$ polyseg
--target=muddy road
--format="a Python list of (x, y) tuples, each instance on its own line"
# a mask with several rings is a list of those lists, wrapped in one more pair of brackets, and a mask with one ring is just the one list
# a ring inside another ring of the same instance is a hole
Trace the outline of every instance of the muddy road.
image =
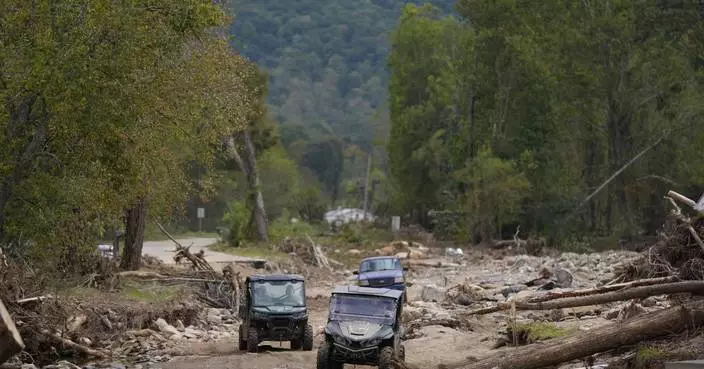
[[(543, 268), (558, 268), (568, 270), (571, 277), (570, 288), (590, 287), (613, 276), (613, 267), (633, 255), (614, 252), (587, 255), (567, 254), (539, 258), (522, 255), (495, 258), (482, 254), (466, 255), (461, 258), (440, 257), (411, 266), (409, 273), (409, 301), (403, 310), (406, 329), (412, 326), (413, 331), (405, 342), (407, 362), (422, 368), (431, 368), (441, 363), (459, 362), (470, 357), (482, 357), (490, 352), (510, 320), (520, 321), (544, 319), (555, 312), (519, 312), (515, 317), (503, 312), (471, 317), (462, 314), (471, 309), (492, 304), (518, 295), (532, 292), (520, 285), (539, 276)], [(337, 284), (347, 283), (349, 272), (339, 273), (327, 279), (310, 279), (308, 292), (312, 326), (317, 333), (313, 352), (288, 351), (288, 344), (262, 343), (260, 354), (245, 353), (237, 350), (236, 334), (229, 339), (206, 343), (186, 343), (175, 352), (173, 361), (158, 364), (162, 369), (226, 368), (259, 369), (314, 369), (316, 364), (316, 350), (322, 339), (321, 332), (327, 318), (327, 304), (330, 291)], [(571, 310), (562, 312), (564, 318), (557, 319), (556, 324), (573, 329), (586, 330), (609, 323), (607, 319), (587, 309), (582, 311)], [(474, 300), (459, 304), (446, 301), (447, 291), (458, 285), (468, 285), (477, 292), (469, 298)], [(442, 322), (463, 320), (463, 324), (452, 329)], [(576, 368), (583, 367), (580, 363), (573, 363), (560, 368)]]

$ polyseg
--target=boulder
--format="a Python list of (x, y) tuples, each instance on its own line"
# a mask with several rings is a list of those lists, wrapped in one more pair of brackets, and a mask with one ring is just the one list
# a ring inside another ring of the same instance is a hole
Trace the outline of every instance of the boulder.
[(423, 301), (436, 302), (441, 302), (445, 300), (446, 294), (446, 290), (441, 287), (433, 285), (426, 285), (422, 287), (421, 298)]

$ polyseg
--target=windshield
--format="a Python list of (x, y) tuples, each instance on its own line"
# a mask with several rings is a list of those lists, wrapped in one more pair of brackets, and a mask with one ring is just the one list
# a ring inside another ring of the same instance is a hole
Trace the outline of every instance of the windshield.
[(374, 271), (393, 270), (402, 269), (401, 263), (399, 259), (395, 258), (385, 258), (381, 259), (375, 259), (363, 261), (360, 266), (360, 272), (363, 273)]
[(330, 314), (331, 320), (360, 320), (391, 325), (395, 321), (396, 305), (396, 300), (391, 298), (357, 295), (351, 295), (335, 294), (331, 301), (331, 310)]
[(290, 306), (305, 306), (305, 298), (303, 282), (299, 281), (292, 281), (282, 280), (280, 281), (258, 281), (253, 283), (252, 290), (253, 306), (273, 306), (277, 305)]

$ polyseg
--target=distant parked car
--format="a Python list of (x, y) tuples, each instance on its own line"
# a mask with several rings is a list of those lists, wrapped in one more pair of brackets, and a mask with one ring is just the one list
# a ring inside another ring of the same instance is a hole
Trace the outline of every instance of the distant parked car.
[(357, 283), (361, 287), (384, 288), (393, 289), (402, 291), (403, 295), (403, 301), (407, 301), (406, 290), (405, 272), (409, 269), (401, 264), (401, 260), (395, 256), (376, 256), (363, 259), (360, 263), (359, 270), (352, 272), (358, 276)]

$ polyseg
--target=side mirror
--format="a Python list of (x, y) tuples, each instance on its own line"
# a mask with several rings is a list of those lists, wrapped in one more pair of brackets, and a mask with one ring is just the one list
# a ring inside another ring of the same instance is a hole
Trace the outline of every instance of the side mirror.
[(359, 271), (357, 270), (355, 270), (351, 273), (354, 275), (358, 275), (359, 273)]

